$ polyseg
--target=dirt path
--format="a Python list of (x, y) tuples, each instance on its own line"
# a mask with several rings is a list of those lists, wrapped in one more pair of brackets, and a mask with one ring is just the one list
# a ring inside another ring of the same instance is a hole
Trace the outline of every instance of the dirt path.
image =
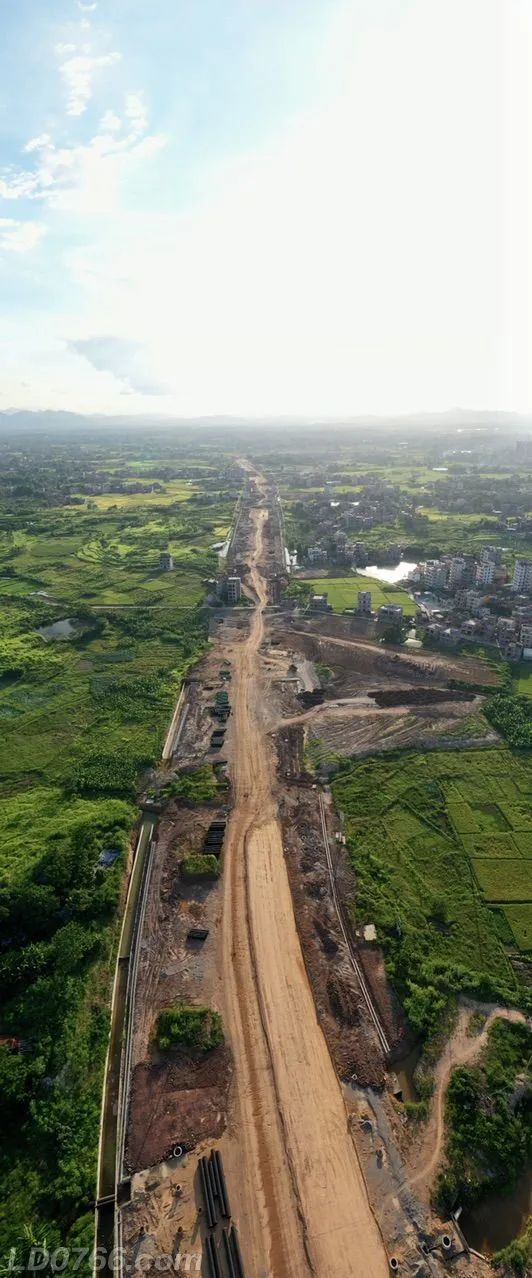
[(434, 651), (427, 652), (418, 650), (414, 652), (391, 646), (382, 647), (374, 641), (370, 641), (354, 637), (346, 638), (330, 635), (322, 630), (298, 630), (294, 624), (288, 633), (308, 638), (311, 634), (313, 639), (321, 643), (370, 654), (374, 658), (394, 662), (399, 676), (401, 672), (401, 665), (418, 670), (426, 677), (453, 677), (473, 679), (478, 676), (478, 683), (495, 684), (498, 678), (489, 667), (469, 656), (462, 659), (451, 654), (445, 654)]
[(246, 1272), (254, 1278), (303, 1278), (311, 1273), (324, 1278), (385, 1278), (388, 1267), (382, 1240), (371, 1211), (340, 1088), (317, 1017), (298, 939), (274, 796), (272, 762), (262, 721), (260, 659), (266, 586), (257, 566), (262, 556), (262, 536), (267, 510), (254, 510), (255, 541), (251, 562), (251, 580), (260, 603), (252, 618), (249, 639), (233, 648), (234, 759), (233, 778), (235, 804), (226, 842), (221, 960), (225, 993), (225, 1016), (235, 1062), (235, 1083), (231, 1126), (234, 1136), (225, 1154), (231, 1183), (235, 1185)]
[(522, 1013), (502, 1007), (494, 1007), (489, 1013), (481, 1033), (474, 1036), (468, 1035), (467, 1028), (473, 1011), (472, 1007), (461, 1006), (454, 1030), (438, 1062), (434, 1077), (434, 1089), (429, 1120), (416, 1146), (415, 1160), (412, 1164), (413, 1174), (408, 1176), (409, 1186), (417, 1186), (417, 1192), (429, 1193), (434, 1177), (442, 1159), (445, 1133), (444, 1122), (445, 1095), (452, 1071), (459, 1066), (471, 1063), (477, 1059), (486, 1041), (489, 1030), (494, 1021), (499, 1018), (514, 1022), (524, 1022), (525, 1018)]

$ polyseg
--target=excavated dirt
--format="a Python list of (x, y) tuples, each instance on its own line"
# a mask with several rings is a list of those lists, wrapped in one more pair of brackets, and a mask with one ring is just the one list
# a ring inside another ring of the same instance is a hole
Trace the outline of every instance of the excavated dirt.
[(343, 667), (356, 673), (362, 683), (366, 683), (368, 676), (385, 680), (396, 679), (445, 683), (453, 678), (481, 685), (495, 685), (499, 682), (498, 673), (486, 664), (472, 657), (463, 657), (452, 654), (419, 652), (414, 655), (390, 648), (350, 635), (344, 618), (316, 618), (306, 623), (299, 617), (271, 618), (271, 625), (276, 637), (288, 648), (296, 646), (313, 660), (317, 660), (329, 666)]
[[(386, 1065), (380, 1044), (368, 1018), (358, 980), (349, 961), (338, 920), (331, 901), (330, 887), (316, 793), (312, 788), (298, 788), (285, 797), (282, 805), (283, 841), (299, 935), (320, 1021), (339, 1075), (344, 1079), (355, 1077), (365, 1085), (384, 1086)], [(403, 1054), (411, 1042), (407, 1022), (389, 986), (379, 948), (360, 941), (357, 946), (359, 959), (386, 1032), (394, 1057)], [(349, 900), (355, 892), (353, 873), (344, 847), (336, 843), (334, 868), (336, 883), (343, 900)]]
[(133, 1118), (128, 1141), (127, 1159), (130, 1171), (138, 1171), (152, 1166), (170, 1156), (174, 1147), (180, 1145), (190, 1150), (207, 1138), (219, 1138), (225, 1126), (225, 1114), (231, 1071), (231, 1057), (227, 1048), (217, 1048), (200, 1060), (183, 1053), (176, 1054), (174, 1060), (139, 1064), (134, 1071), (131, 1098)]

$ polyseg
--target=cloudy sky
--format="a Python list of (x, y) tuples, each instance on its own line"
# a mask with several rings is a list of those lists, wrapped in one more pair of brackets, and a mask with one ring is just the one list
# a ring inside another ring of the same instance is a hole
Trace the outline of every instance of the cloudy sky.
[(87, 411), (192, 414), (348, 414), (462, 407), (530, 410), (530, 269), (531, 9), (529, 0), (0, 0), (0, 407), (60, 408)]

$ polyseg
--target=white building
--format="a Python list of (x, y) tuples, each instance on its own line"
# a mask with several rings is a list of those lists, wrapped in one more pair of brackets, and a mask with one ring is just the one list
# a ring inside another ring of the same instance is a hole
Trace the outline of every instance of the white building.
[(424, 573), (424, 577), (425, 585), (430, 589), (434, 589), (445, 588), (447, 583), (448, 569), (448, 563), (438, 560), (429, 560), (425, 562)]
[(168, 552), (161, 552), (159, 556), (159, 565), (160, 569), (164, 571), (168, 571), (173, 569), (173, 559), (172, 555)]
[(241, 578), (238, 576), (231, 576), (227, 578), (226, 595), (228, 603), (232, 604), (239, 603), (241, 596)]
[(367, 590), (365, 591), (359, 591), (357, 597), (357, 611), (359, 614), (370, 615), (372, 611), (372, 592)]
[(522, 592), (527, 593), (532, 589), (532, 561), (520, 558), (516, 560), (512, 585), (512, 589), (518, 593)]
[(494, 560), (488, 559), (476, 566), (475, 581), (478, 586), (491, 586), (494, 580), (496, 569), (496, 564)]

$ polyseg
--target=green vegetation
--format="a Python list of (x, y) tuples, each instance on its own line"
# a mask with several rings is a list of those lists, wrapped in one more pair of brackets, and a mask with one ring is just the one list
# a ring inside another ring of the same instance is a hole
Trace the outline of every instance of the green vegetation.
[(205, 1007), (197, 1007), (178, 1004), (160, 1013), (157, 1028), (157, 1045), (160, 1051), (167, 1052), (177, 1047), (186, 1047), (204, 1053), (222, 1044), (224, 1039), (221, 1017), (217, 1012)]
[(515, 684), (515, 691), (519, 696), (532, 697), (532, 662), (528, 661), (522, 661), (512, 668), (512, 671)]
[(159, 792), (159, 797), (166, 799), (178, 797), (193, 803), (206, 803), (215, 798), (218, 791), (218, 783), (213, 768), (209, 763), (191, 771), (179, 773), (161, 788)]
[(528, 749), (532, 748), (532, 707), (527, 697), (513, 696), (507, 691), (489, 699), (485, 709), (486, 716), (495, 729), (515, 748)]
[[(191, 460), (183, 446), (153, 441), (139, 458), (130, 444), (107, 436), (78, 443), (34, 439), (31, 450), (0, 442), (3, 464), (0, 475), (0, 919), (3, 947), (0, 956), (0, 1035), (11, 1041), (0, 1053), (0, 1104), (6, 1117), (0, 1164), (4, 1192), (0, 1218), (0, 1255), (18, 1244), (26, 1226), (66, 1244), (81, 1235), (94, 1194), (102, 1075), (107, 1044), (109, 1000), (118, 930), (117, 911), (128, 844), (136, 816), (135, 801), (149, 768), (157, 761), (183, 676), (207, 644), (207, 622), (201, 604), (205, 580), (217, 570), (215, 545), (225, 538), (238, 490), (222, 459)], [(176, 793), (193, 800), (216, 793), (211, 769), (176, 779)], [(158, 554), (169, 547), (174, 557), (174, 570), (161, 573)]]
[(357, 878), (356, 907), (357, 923), (375, 922), (390, 973), (416, 1031), (428, 1037), (436, 1031), (450, 998), (462, 991), (522, 1003), (526, 998), (517, 966), (511, 962), (516, 950), (529, 948), (532, 905), (532, 815), (528, 806), (532, 789), (532, 760), (503, 749), (484, 751), (435, 751), (423, 756), (411, 752), (345, 765), (333, 784), (335, 800), (344, 817), (349, 849)]
[(180, 864), (181, 872), (184, 878), (194, 879), (201, 878), (215, 878), (219, 876), (219, 863), (216, 857), (211, 854), (197, 853), (190, 853), (183, 858)]
[(472, 1205), (490, 1191), (510, 1193), (532, 1156), (532, 1094), (529, 1071), (532, 1048), (532, 1036), (526, 1025), (497, 1020), (491, 1026), (486, 1047), (476, 1067), (462, 1066), (453, 1072), (446, 1096), (446, 1162), (437, 1180), (436, 1197), (439, 1210), (446, 1215), (458, 1199), (465, 1205)]
[(501, 1272), (514, 1275), (518, 1278), (527, 1278), (532, 1264), (532, 1215), (522, 1235), (513, 1241), (505, 1248), (494, 1256), (493, 1261), (496, 1268)]
[[(357, 608), (357, 591), (370, 590), (372, 594), (372, 605), (374, 610), (385, 604), (394, 604), (402, 606), (406, 615), (414, 615), (416, 611), (416, 605), (405, 591), (388, 586), (384, 583), (359, 574), (354, 573), (346, 577), (327, 577), (311, 579), (308, 583), (315, 594), (326, 593), (334, 611)], [(307, 584), (300, 581), (298, 585)]]

